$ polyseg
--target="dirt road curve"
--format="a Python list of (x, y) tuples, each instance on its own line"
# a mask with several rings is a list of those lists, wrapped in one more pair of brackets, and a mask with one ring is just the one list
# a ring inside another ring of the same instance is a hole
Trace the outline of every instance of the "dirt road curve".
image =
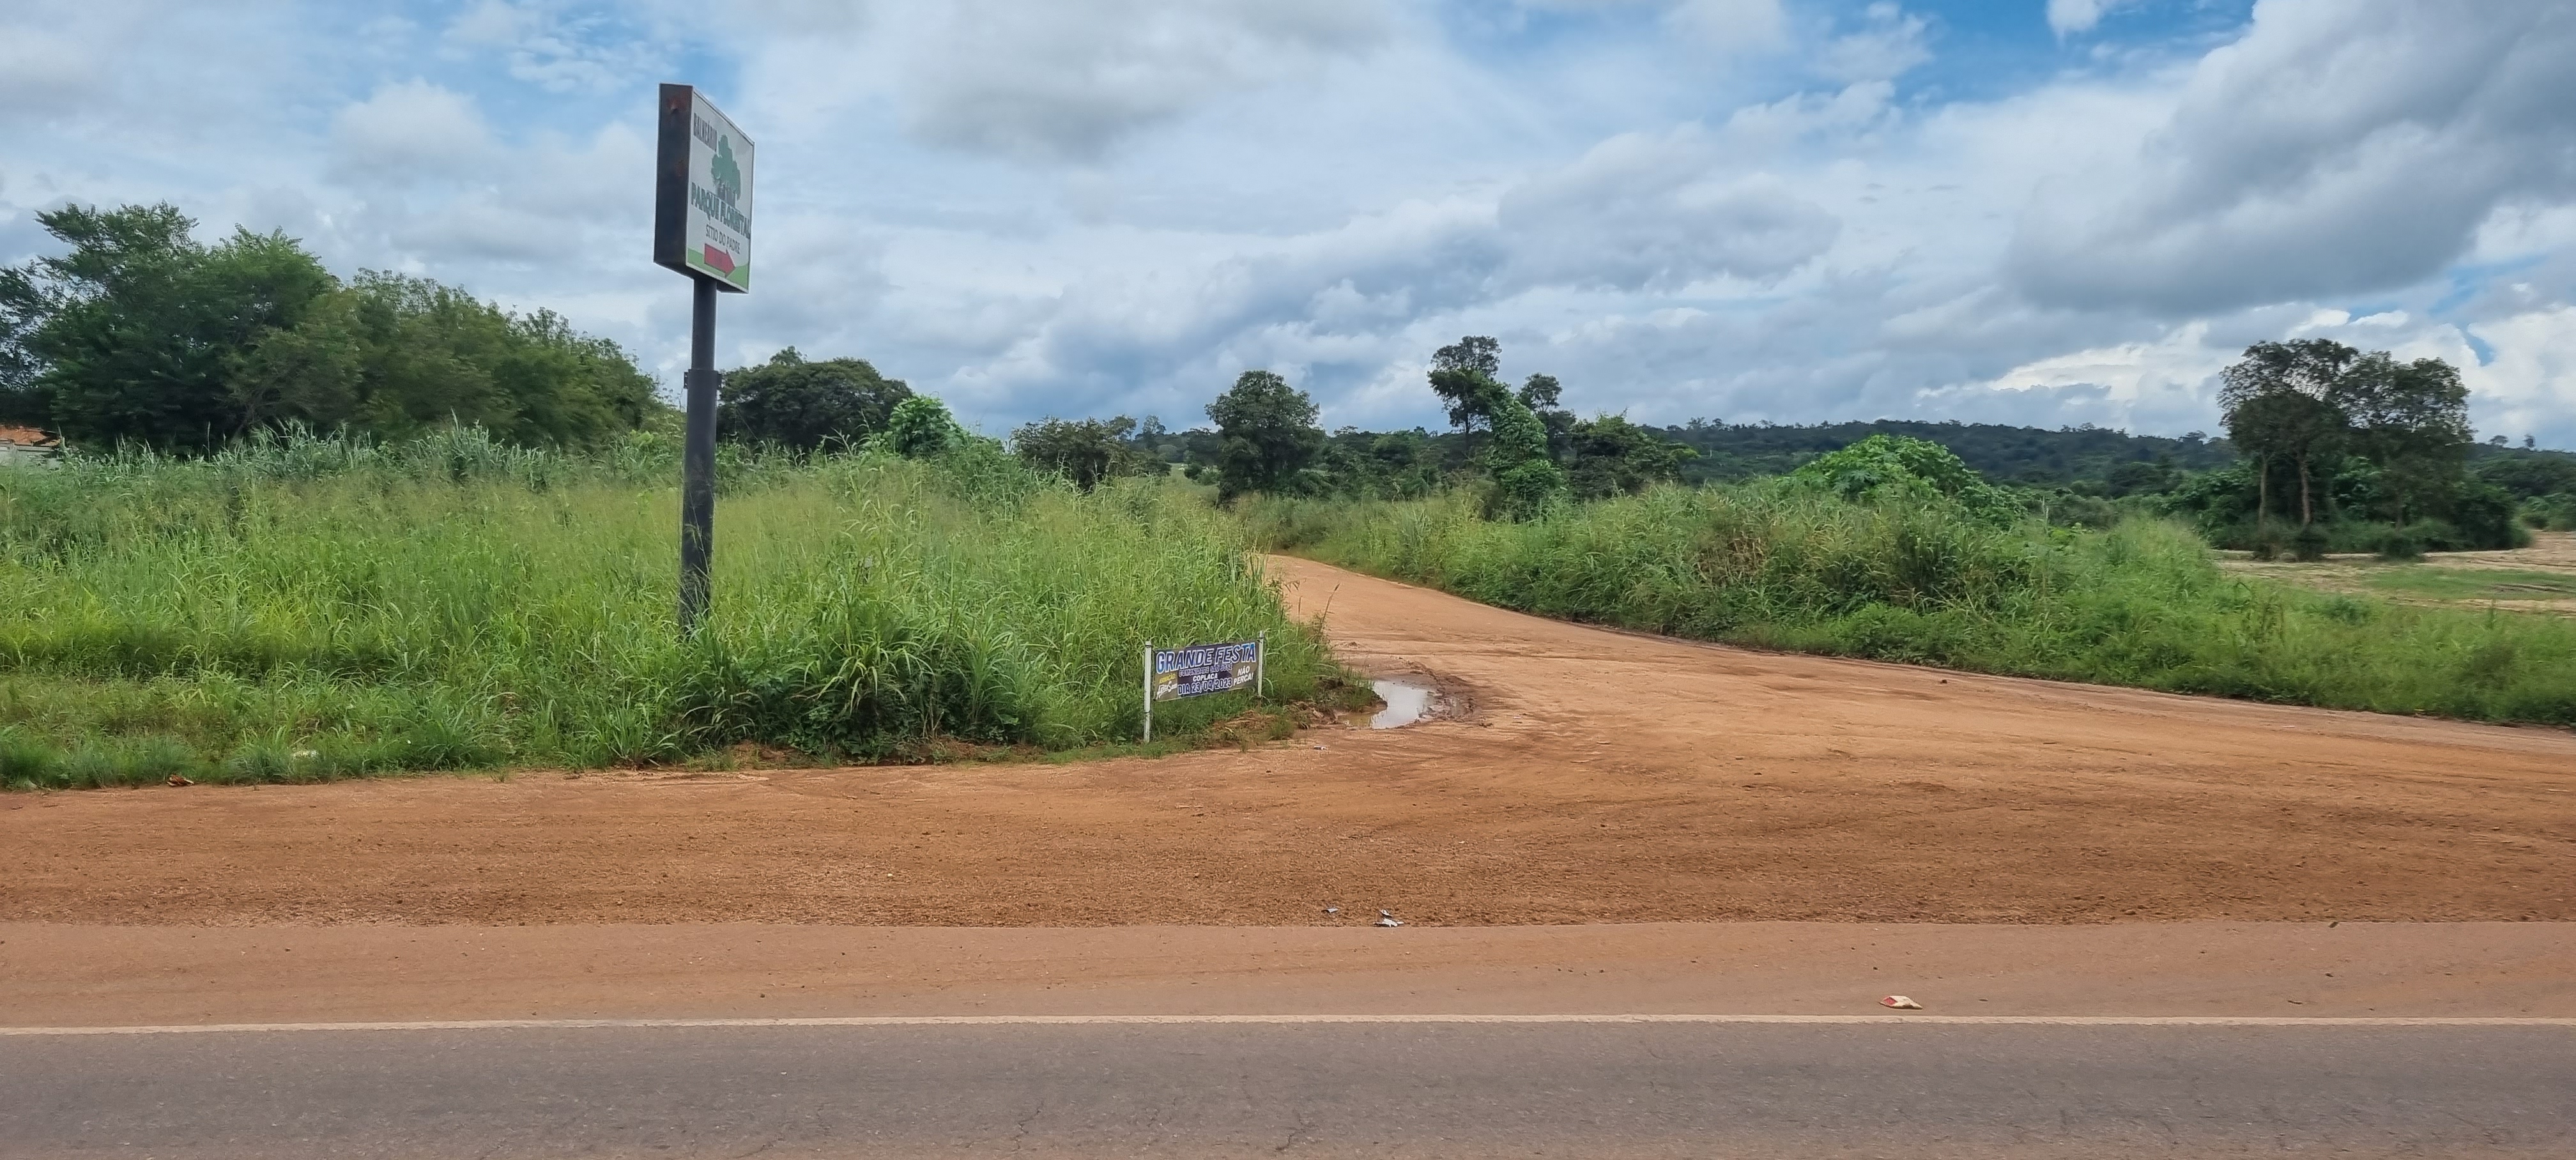
[(1382, 673), (1423, 672), (1452, 692), (1460, 717), (1395, 731), (1323, 730), (1274, 748), (1072, 766), (876, 768), (693, 778), (524, 774), (510, 780), (434, 778), (308, 787), (154, 789), (0, 797), (0, 920), (150, 924), (752, 922), (940, 925), (1353, 924), (1384, 906), (1422, 925), (1748, 919), (2070, 922), (2152, 919), (2576, 920), (2576, 735), (2192, 699), (1693, 646), (1532, 619), (1299, 561), (1275, 567), (1354, 661)]

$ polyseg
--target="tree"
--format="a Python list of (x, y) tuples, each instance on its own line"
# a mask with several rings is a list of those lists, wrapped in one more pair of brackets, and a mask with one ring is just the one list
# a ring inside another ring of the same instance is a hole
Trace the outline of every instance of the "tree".
[(2104, 478), (2101, 490), (2104, 495), (2114, 498), (2135, 494), (2157, 494), (2169, 492), (2185, 480), (2184, 472), (2167, 459), (2149, 461), (2127, 461), (2111, 467)]
[(36, 387), (43, 363), (27, 344), (48, 313), (43, 289), (30, 266), (0, 268), (0, 424), (49, 426), (50, 412)]
[(522, 445), (590, 446), (602, 443), (668, 410), (653, 394), (652, 383), (613, 342), (580, 334), (550, 310), (520, 316), (428, 279), (378, 272), (366, 272), (314, 303), (294, 327), (272, 332), (236, 361), (230, 385), (247, 429), (295, 424), (400, 438), (449, 424), (480, 427), (501, 441)]
[(1508, 389), (1500, 383), (1499, 342), (1487, 336), (1467, 336), (1436, 351), (1427, 377), (1432, 390), (1443, 400), (1450, 421), (1465, 436), (1466, 450), (1472, 460), (1474, 453), (1474, 432), (1477, 422), (1490, 422), (1498, 400), (1510, 397)]
[(1317, 456), (1324, 445), (1324, 433), (1316, 424), (1319, 411), (1311, 399), (1277, 374), (1264, 370), (1243, 371), (1233, 386), (1205, 409), (1217, 426), (1220, 502), (1247, 492), (1281, 494), (1293, 490), (1293, 481)]
[(12, 272), (6, 287), (13, 352), (7, 360), (29, 376), (18, 403), (73, 439), (100, 442), (133, 440), (170, 448), (205, 450), (248, 430), (257, 420), (230, 388), (231, 373), (263, 337), (293, 324), (336, 284), (329, 273), (285, 236), (239, 230), (220, 246), (205, 247), (190, 237), (195, 223), (169, 204), (103, 210), (75, 205), (38, 214), (38, 222), (71, 253), (37, 258)]
[(315, 303), (294, 327), (269, 333), (257, 345), (234, 360), (228, 389), (242, 410), (243, 426), (249, 430), (290, 421), (325, 430), (348, 426), (368, 395), (370, 359), (355, 296), (336, 292)]
[(1541, 514), (1566, 492), (1566, 476), (1549, 452), (1546, 428), (1535, 412), (1518, 398), (1508, 393), (1498, 393), (1493, 402), (1491, 422), (1494, 439), (1487, 455), (1487, 465), (1497, 488), (1491, 514), (1510, 519), (1525, 519)]
[(936, 398), (924, 395), (911, 395), (897, 403), (891, 410), (886, 428), (870, 443), (908, 459), (934, 458), (963, 444), (967, 435), (943, 404)]
[(804, 451), (857, 445), (887, 425), (893, 408), (913, 394), (903, 381), (883, 377), (866, 361), (852, 357), (809, 362), (792, 346), (773, 355), (765, 364), (726, 372), (720, 390), (718, 429), (725, 438), (748, 442), (769, 443)]
[(1034, 469), (1058, 474), (1086, 493), (1110, 478), (1158, 473), (1163, 470), (1159, 460), (1130, 444), (1129, 435), (1138, 426), (1135, 419), (1119, 416), (1107, 421), (1092, 419), (1070, 421), (1052, 418), (1018, 428), (1011, 439), (1014, 452)]
[(1559, 406), (1562, 390), (1561, 384), (1553, 375), (1531, 374), (1517, 393), (1517, 398), (1539, 418), (1547, 430), (1550, 455), (1561, 461), (1573, 456), (1573, 433), (1577, 423), (1573, 414)]
[(367, 272), (344, 286), (289, 237), (240, 231), (212, 248), (191, 238), (194, 223), (169, 205), (101, 210), (73, 205), (38, 218), (70, 251), (0, 273), (0, 405), (82, 442), (136, 441), (171, 450), (204, 451), (256, 430), (298, 425), (399, 436), (439, 423), (477, 424), (509, 443), (585, 444), (637, 426), (662, 408), (648, 380), (613, 343), (580, 335), (550, 311), (518, 316), (428, 280)]
[(2273, 463), (2284, 459), (2295, 465), (2300, 491), (2301, 527), (2313, 523), (2312, 464), (2335, 446), (2349, 424), (2338, 402), (2340, 381), (2360, 352), (2326, 338), (2288, 341), (2249, 345), (2243, 359), (2225, 369), (2219, 398), (2231, 440), (2239, 450), (2258, 461), (2258, 521), (2268, 517), (2269, 472)]
[(2336, 382), (2335, 399), (2351, 428), (2351, 446), (2381, 469), (2380, 487), (2391, 503), (2393, 525), (2403, 528), (2410, 510), (2421, 512), (2430, 498), (2452, 492), (2465, 478), (2466, 455), (2473, 439), (2468, 416), (2468, 393), (2456, 369), (2438, 358), (2399, 363), (2385, 352), (2375, 352), (2356, 360)]
[(1641, 492), (1654, 483), (1678, 479), (1682, 463), (1697, 455), (1690, 447), (1659, 437), (1619, 415), (1604, 415), (1574, 424), (1569, 435), (1573, 458), (1568, 482), (1575, 496), (1591, 500)]
[(1375, 435), (1355, 433), (1367, 439), (1366, 468), (1376, 486), (1386, 495), (1400, 499), (1427, 495), (1437, 489), (1443, 476), (1439, 453), (1426, 431), (1415, 429)]

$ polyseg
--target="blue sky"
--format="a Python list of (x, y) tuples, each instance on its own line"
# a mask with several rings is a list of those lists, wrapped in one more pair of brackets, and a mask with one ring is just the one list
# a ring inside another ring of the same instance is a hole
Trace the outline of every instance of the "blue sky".
[(1920, 417), (2177, 432), (2215, 427), (2214, 376), (2248, 341), (2314, 335), (2463, 364), (2481, 433), (2576, 445), (2576, 6), (2487, 0), (2472, 21), (2438, 0), (1487, 0), (949, 0), (736, 0), (402, 4), (19, 0), (0, 22), (0, 262), (46, 248), (32, 215), (65, 202), (175, 201), (217, 235), (239, 225), (298, 236), (340, 272), (386, 268), (437, 277), (519, 309), (550, 308), (624, 344), (671, 385), (685, 348), (685, 284), (647, 261), (652, 86), (668, 79), (702, 84), (758, 142), (756, 293), (727, 299), (719, 349), (730, 366), (779, 350), (863, 355), (993, 432), (1045, 414), (1155, 414), (1180, 427), (1243, 368), (1275, 368), (1315, 394), (1330, 425), (1438, 425), (1421, 369), (1431, 350), (1468, 332), (1500, 337), (1508, 374), (1555, 373), (1571, 406), (1658, 422)]

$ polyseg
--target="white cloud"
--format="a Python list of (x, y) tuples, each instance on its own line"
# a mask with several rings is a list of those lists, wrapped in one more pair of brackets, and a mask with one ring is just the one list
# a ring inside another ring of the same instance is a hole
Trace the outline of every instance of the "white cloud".
[(1881, 2), (1870, 5), (1865, 11), (1865, 25), (1861, 30), (1828, 40), (1813, 55), (1812, 67), (1820, 75), (1841, 83), (1892, 80), (1932, 58), (1924, 39), (1928, 24), (1923, 18), (1903, 13), (1897, 4)]
[(1839, 230), (1837, 220), (1767, 175), (1733, 181), (1719, 177), (1719, 154), (1713, 137), (1695, 125), (1665, 134), (1622, 134), (1596, 147), (1571, 166), (1534, 179), (1504, 195), (1498, 208), (1505, 244), (1513, 253), (1509, 272), (1517, 283), (1671, 292), (1721, 275), (1770, 282), (1823, 252)]
[(1777, 47), (1786, 41), (1788, 22), (1779, 0), (1681, 0), (1671, 10), (1667, 18), (1673, 26), (1704, 44), (1731, 51), (1752, 51)]
[(2089, 31), (2098, 25), (2103, 18), (2115, 9), (2135, 4), (2138, 0), (2047, 0), (2046, 17), (2051, 30), (2061, 37)]
[(1136, 0), (1063, 0), (1034, 6), (1009, 0), (958, 0), (907, 14), (922, 21), (898, 33), (908, 44), (901, 66), (912, 131), (933, 142), (1031, 160), (1094, 161), (1124, 137), (1142, 128), (1171, 121), (1231, 94), (1269, 84), (1379, 43), (1389, 26), (1375, 5), (1359, 0), (1309, 0), (1287, 5), (1265, 0), (1211, 0), (1183, 5)]
[(1660, 22), (1686, 39), (1694, 48), (1715, 50), (1722, 55), (1750, 54), (1785, 47), (1790, 40), (1791, 22), (1781, 0), (1515, 0), (1519, 8), (1574, 12), (1608, 12), (1626, 9), (1661, 9)]
[(2017, 366), (1981, 386), (1990, 390), (2047, 394), (2072, 392), (2114, 425), (2127, 425), (2140, 413), (2201, 413), (2213, 410), (2214, 378), (2235, 356), (2235, 351), (2211, 345), (2209, 324), (2195, 320), (2155, 338), (2054, 355)]
[(2024, 216), (2012, 258), (2022, 287), (2045, 300), (2190, 313), (2287, 298), (2385, 291), (2432, 275), (2464, 253), (2489, 215), (2529, 197), (2563, 202), (2576, 188), (2576, 87), (2576, 26), (2562, 7), (2537, 0), (2511, 0), (2481, 7), (2477, 20), (2434, 0), (2264, 0), (2245, 38), (2212, 52), (2194, 68), (2168, 121), (2127, 164), (2063, 178), (2043, 189)]
[(667, 53), (651, 40), (636, 37), (621, 22), (633, 14), (615, 9), (591, 13), (567, 12), (560, 5), (504, 0), (480, 0), (453, 19), (444, 32), (450, 49), (464, 55), (500, 53), (511, 77), (557, 93), (617, 91), (664, 69)]
[(2447, 357), (2464, 366), (2463, 380), (2472, 390), (2472, 407), (2484, 432), (2515, 437), (2536, 433), (2556, 447), (2576, 446), (2576, 306), (2559, 305), (2470, 326), (2466, 332), (2490, 346), (2496, 357), (2482, 366), (2464, 341), (2434, 357)]
[[(9, 112), (5, 120), (21, 128), (49, 125), (113, 131), (125, 145), (162, 144), (256, 108), (315, 61), (314, 47), (285, 32), (293, 18), (288, 0), (242, 0), (222, 6), (193, 5), (164, 0), (13, 0), (0, 8), (0, 100)], [(264, 47), (269, 70), (243, 75), (240, 63)]]
[(105, 61), (97, 44), (69, 37), (31, 22), (0, 25), (0, 102), (23, 113), (69, 108), (105, 87), (108, 78)]
[(343, 107), (332, 122), (333, 169), (345, 174), (398, 179), (463, 176), (465, 170), (488, 159), (493, 147), (490, 133), (472, 98), (426, 81), (416, 80), (382, 85), (366, 100)]
[(537, 31), (539, 23), (537, 14), (533, 9), (499, 0), (480, 0), (458, 16), (448, 27), (446, 35), (458, 43), (482, 47), (512, 47)]
[[(2329, 338), (2366, 350), (2388, 350), (2400, 359), (2441, 358), (2460, 368), (2471, 393), (2472, 420), (2482, 434), (2538, 435), (2560, 446), (2576, 441), (2576, 307), (2562, 305), (2465, 326), (2396, 309), (2358, 316), (2340, 309), (2308, 310), (2302, 318), (2279, 308), (2221, 326), (2202, 319), (2175, 325), (2152, 337), (2039, 358), (1985, 381), (1928, 393), (1953, 409), (1962, 404), (2002, 415), (2062, 413), (2100, 424), (2180, 430), (2189, 425), (2216, 431), (2218, 373), (2241, 357), (2249, 338)], [(2492, 362), (2482, 363), (2472, 338), (2496, 353)], [(2013, 399), (1998, 409), (1996, 392)]]

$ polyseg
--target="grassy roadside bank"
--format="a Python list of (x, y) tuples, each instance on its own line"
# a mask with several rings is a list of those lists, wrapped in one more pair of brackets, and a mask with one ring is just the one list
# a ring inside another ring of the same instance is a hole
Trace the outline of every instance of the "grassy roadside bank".
[[(671, 449), (647, 438), (592, 456), (511, 449), (466, 431), (383, 448), (308, 438), (193, 459), (78, 459), (56, 470), (0, 472), (0, 785), (18, 788), (133, 784), (164, 779), (298, 781), (398, 770), (676, 763), (746, 742), (828, 759), (916, 759), (947, 743), (1069, 751), (1134, 737), (1143, 644), (1270, 635), (1273, 700), (1313, 698), (1339, 670), (1243, 560), (1243, 531), (1180, 486), (1133, 482), (1084, 495), (1034, 476), (998, 454), (939, 464), (868, 455), (810, 461), (728, 457), (719, 525), (715, 613), (697, 640), (676, 640), (672, 617), (677, 472)], [(1158, 708), (1157, 737), (1186, 737), (1246, 707), (1235, 694)]]
[(1568, 508), (1529, 523), (1487, 522), (1465, 492), (1411, 502), (1258, 501), (1241, 513), (1255, 538), (1268, 547), (1530, 613), (1760, 647), (2278, 702), (2487, 721), (2576, 725), (2576, 623), (2551, 618), (2431, 608), (2314, 592), (2222, 574), (2198, 540), (2180, 526), (2139, 519), (2103, 532), (1997, 525), (1940, 502), (1859, 502), (1761, 484), (1693, 489), (1674, 487)]

